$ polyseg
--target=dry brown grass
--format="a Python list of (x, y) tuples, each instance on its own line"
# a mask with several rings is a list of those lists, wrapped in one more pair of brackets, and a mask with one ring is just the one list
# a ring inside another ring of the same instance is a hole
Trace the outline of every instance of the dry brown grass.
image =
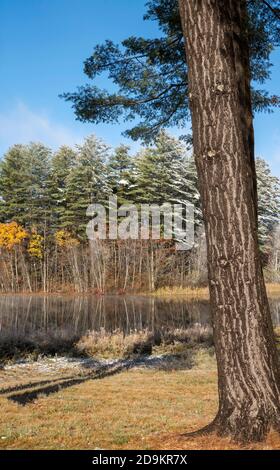
[(175, 329), (175, 328), (160, 330), (153, 334), (147, 330), (140, 332), (135, 332), (125, 335), (118, 330), (110, 333), (103, 330), (100, 332), (90, 332), (83, 336), (75, 345), (75, 350), (76, 354), (90, 357), (111, 359), (120, 358), (127, 358), (147, 354), (174, 354), (202, 344), (207, 345), (212, 345), (212, 328), (208, 326), (195, 325), (186, 329)]
[(171, 297), (182, 296), (186, 297), (190, 300), (205, 300), (209, 299), (209, 291), (207, 287), (164, 287), (156, 290), (152, 295), (160, 297)]
[(125, 335), (119, 331), (109, 333), (103, 330), (101, 332), (93, 331), (85, 335), (79, 340), (75, 346), (77, 352), (80, 354), (92, 357), (105, 358), (118, 358), (129, 357), (138, 351), (141, 352), (146, 347), (149, 354), (152, 350), (152, 334), (145, 330), (141, 332), (136, 332)]
[(280, 295), (280, 283), (266, 283), (266, 287), (269, 297), (279, 297)]
[[(154, 296), (165, 297), (169, 297), (184, 296), (189, 299), (200, 300), (205, 300), (209, 299), (209, 291), (208, 287), (163, 287), (165, 288), (160, 288), (153, 293)], [(280, 297), (280, 283), (266, 283), (267, 294), (271, 297)]]
[[(96, 380), (91, 380), (59, 391), (47, 397), (42, 396), (35, 402), (24, 407), (9, 400), (2, 394), (0, 398), (1, 411), (0, 420), (0, 448), (5, 449), (186, 449), (235, 449), (239, 447), (225, 439), (220, 439), (214, 436), (193, 439), (182, 437), (182, 433), (191, 432), (204, 426), (214, 417), (217, 407), (216, 371), (214, 357), (201, 350), (196, 357), (196, 366), (189, 370), (164, 370), (137, 369)], [(5, 387), (10, 387), (15, 384), (46, 380), (46, 374), (25, 377), (14, 374), (5, 379)], [(280, 437), (272, 434), (265, 443), (248, 447), (266, 449), (271, 448), (280, 449)], [(1, 380), (5, 372), (1, 372)]]
[(176, 434), (161, 435), (160, 438), (151, 440), (150, 445), (151, 443), (153, 449), (162, 450), (170, 449), (171, 450), (280, 450), (280, 439), (279, 434), (275, 432), (271, 432), (264, 443), (249, 444), (241, 446), (233, 442), (229, 439), (217, 437), (216, 435), (205, 436), (197, 438), (189, 438), (185, 436)]

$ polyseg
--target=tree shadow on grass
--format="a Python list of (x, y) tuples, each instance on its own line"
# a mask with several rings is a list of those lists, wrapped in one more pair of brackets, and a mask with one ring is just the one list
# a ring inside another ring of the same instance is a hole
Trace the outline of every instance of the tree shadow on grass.
[[(10, 393), (28, 389), (32, 388), (46, 385), (64, 380), (64, 379), (60, 378), (61, 379), (53, 379), (45, 380), (37, 382), (31, 382), (27, 384), (22, 384), (11, 387), (4, 388), (0, 389), (0, 395), (6, 395)], [(73, 377), (66, 377), (65, 379), (70, 379)]]
[[(90, 380), (96, 380), (101, 379), (115, 375), (127, 370), (137, 367), (153, 368), (158, 370), (189, 369), (193, 367), (194, 363), (192, 355), (191, 353), (182, 363), (180, 366), (176, 362), (177, 356), (172, 355), (164, 357), (142, 357), (124, 360), (120, 360), (110, 364), (104, 364), (90, 373), (83, 375), (82, 374), (75, 376), (58, 379), (29, 383), (25, 385), (20, 385), (0, 390), (0, 394), (5, 395), (7, 399), (20, 405), (25, 406), (34, 402), (42, 396), (47, 396), (72, 386), (78, 385)], [(19, 393), (12, 393), (14, 392), (21, 392)]]

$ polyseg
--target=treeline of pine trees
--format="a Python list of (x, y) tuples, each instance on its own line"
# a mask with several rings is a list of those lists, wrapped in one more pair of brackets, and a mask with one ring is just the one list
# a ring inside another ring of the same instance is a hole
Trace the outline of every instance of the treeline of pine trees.
[[(206, 283), (206, 254), (203, 224), (194, 158), (189, 155), (185, 143), (163, 132), (152, 146), (140, 150), (135, 156), (131, 156), (129, 147), (122, 145), (113, 150), (94, 136), (87, 137), (83, 144), (74, 149), (64, 146), (54, 153), (43, 144), (15, 145), (4, 155), (0, 164), (0, 291), (59, 291), (74, 290), (80, 292), (93, 291), (102, 293), (106, 291), (124, 292), (129, 291), (153, 290), (159, 287)], [(192, 251), (176, 251), (174, 241), (158, 240), (103, 240), (88, 242), (86, 235), (86, 227), (89, 221), (85, 211), (91, 203), (99, 203), (106, 206), (109, 196), (118, 195), (118, 204), (135, 203), (156, 204), (190, 202), (195, 205), (195, 222), (196, 242)], [(270, 168), (264, 160), (258, 158), (257, 165), (259, 204), (259, 237), (265, 266), (271, 277), (277, 278), (279, 267), (279, 232), (278, 225), (280, 209), (279, 179), (271, 175)]]

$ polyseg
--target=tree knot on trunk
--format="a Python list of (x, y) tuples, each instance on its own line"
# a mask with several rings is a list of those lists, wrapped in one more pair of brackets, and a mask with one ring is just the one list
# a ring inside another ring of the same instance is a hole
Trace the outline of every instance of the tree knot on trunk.
[(190, 103), (194, 103), (199, 97), (199, 92), (194, 90), (191, 92), (189, 92), (188, 97)]
[(220, 92), (224, 92), (225, 88), (223, 84), (217, 84), (216, 89), (216, 90)]
[(230, 260), (226, 258), (219, 258), (218, 263), (220, 267), (225, 268), (229, 267), (230, 265)]
[(207, 156), (211, 158), (215, 157), (217, 154), (215, 151), (211, 150), (209, 152), (208, 150)]
[(212, 162), (219, 157), (220, 157), (221, 153), (213, 149), (209, 149), (208, 151), (207, 149), (203, 155), (203, 158), (210, 162)]
[(216, 95), (228, 95), (229, 93), (229, 87), (223, 83), (219, 81), (217, 81), (212, 87), (212, 93), (214, 93)]

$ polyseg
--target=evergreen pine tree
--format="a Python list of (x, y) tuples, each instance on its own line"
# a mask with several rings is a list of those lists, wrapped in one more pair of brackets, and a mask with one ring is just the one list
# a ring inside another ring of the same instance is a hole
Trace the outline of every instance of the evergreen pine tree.
[(185, 156), (185, 149), (182, 143), (177, 139), (168, 135), (166, 132), (161, 132), (155, 140), (154, 146), (146, 148), (140, 151), (136, 159), (135, 168), (136, 184), (132, 191), (133, 200), (137, 203), (157, 204), (161, 205), (167, 202), (172, 202), (176, 196), (179, 197), (177, 190), (177, 182), (174, 178), (174, 170), (177, 174), (178, 165), (183, 164)]
[(56, 231), (61, 228), (64, 214), (66, 210), (66, 181), (69, 174), (75, 163), (76, 155), (74, 150), (67, 146), (63, 146), (52, 156), (50, 175), (48, 183), (49, 204), (51, 213), (51, 219), (52, 229)]
[(22, 145), (15, 145), (10, 148), (3, 158), (0, 165), (0, 219), (2, 223), (7, 222), (15, 221), (21, 225), (25, 225), (27, 218), (27, 211), (26, 202), (28, 197), (29, 187), (29, 182), (27, 150), (26, 146)]
[(30, 178), (30, 184), (28, 194), (28, 198), (26, 201), (27, 217), (27, 221), (26, 223), (27, 227), (35, 229), (42, 233), (46, 231), (46, 226), (49, 222), (50, 217), (50, 213), (48, 191), (48, 183), (49, 177), (51, 152), (49, 148), (40, 143), (32, 143), (28, 145), (27, 166)]
[(279, 221), (280, 215), (280, 182), (278, 178), (273, 176), (267, 162), (260, 158), (256, 158), (256, 167), (258, 191), (258, 210), (259, 232), (259, 240), (261, 248), (264, 253), (268, 253), (272, 236), (272, 235)]
[(118, 201), (120, 205), (125, 204), (131, 202), (131, 188), (134, 182), (133, 167), (133, 161), (129, 153), (129, 147), (125, 145), (121, 145), (116, 148), (114, 152), (110, 157), (108, 164), (108, 183), (113, 194), (118, 197)]
[(7, 222), (13, 220), (28, 228), (34, 228), (42, 230), (44, 225), (48, 210), (48, 204), (47, 185), (49, 169), (50, 150), (42, 144), (38, 143), (32, 143), (28, 145), (16, 145), (11, 148), (4, 157), (0, 169), (0, 193), (1, 197), (0, 208), (0, 214), (1, 220)]
[(78, 154), (74, 165), (66, 179), (66, 187), (65, 192), (66, 204), (66, 208), (62, 216), (62, 226), (70, 232), (79, 235), (83, 240), (86, 236), (86, 227), (88, 220), (86, 213), (87, 209), (90, 204), (98, 203), (106, 205), (109, 193), (110, 193), (107, 177), (106, 164), (108, 157), (108, 147), (100, 140), (93, 136), (89, 136), (85, 141), (83, 145), (78, 147)]
[(186, 153), (182, 159), (175, 160), (169, 169), (170, 177), (173, 182), (173, 193), (171, 196), (171, 202), (183, 205), (187, 203), (194, 205), (194, 213), (195, 233), (202, 224), (202, 215), (200, 195), (198, 189), (198, 182), (196, 166), (193, 155), (188, 156)]

